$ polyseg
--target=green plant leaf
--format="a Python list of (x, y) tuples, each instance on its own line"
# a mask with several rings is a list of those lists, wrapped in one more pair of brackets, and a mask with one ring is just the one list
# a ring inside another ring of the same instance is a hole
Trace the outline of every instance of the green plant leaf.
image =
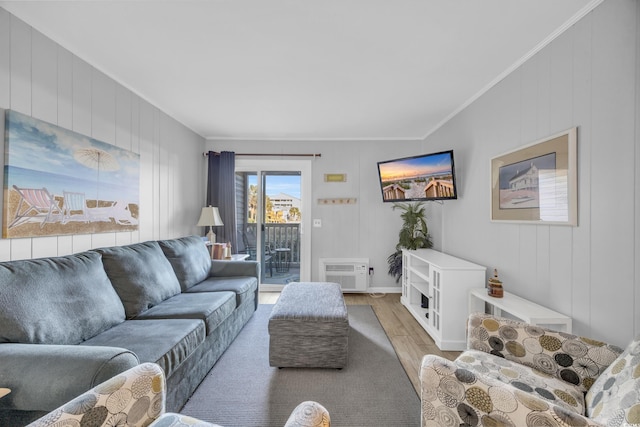
[(389, 275), (395, 277), (397, 284), (402, 276), (402, 249), (408, 249), (413, 250), (432, 247), (432, 242), (431, 237), (428, 233), (428, 229), (427, 225), (425, 207), (423, 202), (417, 202), (415, 203), (394, 203), (393, 208), (403, 210), (400, 216), (403, 221), (399, 234), (398, 242), (395, 248), (395, 252), (389, 256), (387, 260), (389, 265)]

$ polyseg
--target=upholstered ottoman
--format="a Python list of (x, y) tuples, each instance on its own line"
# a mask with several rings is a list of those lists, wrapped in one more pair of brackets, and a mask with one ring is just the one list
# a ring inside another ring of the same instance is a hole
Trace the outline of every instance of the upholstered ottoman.
[(292, 282), (284, 287), (278, 300), (272, 310), (269, 320), (268, 329), (270, 337), (269, 348), (269, 366), (284, 367), (342, 368), (347, 365), (349, 324), (347, 310), (339, 284), (324, 282)]

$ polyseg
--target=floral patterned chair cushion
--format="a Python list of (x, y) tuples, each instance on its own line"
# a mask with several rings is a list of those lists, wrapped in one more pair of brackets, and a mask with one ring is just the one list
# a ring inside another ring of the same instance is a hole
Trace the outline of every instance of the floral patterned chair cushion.
[[(165, 412), (166, 385), (164, 372), (157, 363), (145, 363), (134, 367), (102, 383), (46, 415), (31, 423), (27, 427), (219, 427), (221, 426), (184, 415)], [(329, 414), (325, 407), (315, 401), (304, 401), (293, 410), (284, 427), (330, 427), (331, 422)]]
[(504, 383), (510, 384), (513, 388), (546, 400), (551, 404), (563, 406), (564, 408), (583, 415), (585, 408), (584, 394), (575, 386), (532, 368), (498, 357), (479, 351), (471, 350), (463, 353), (456, 361), (456, 366), (467, 370), (471, 373), (475, 373), (498, 380)]
[(602, 342), (483, 313), (472, 313), (468, 319), (467, 349), (454, 362), (434, 355), (427, 355), (423, 358), (420, 375), (423, 426), (517, 426), (538, 427), (621, 425), (640, 424), (640, 339), (633, 342), (624, 352), (619, 347)]
[(134, 367), (102, 383), (32, 423), (27, 427), (68, 426), (118, 426), (122, 425), (141, 426), (147, 426), (161, 415), (165, 409), (165, 380), (164, 373), (158, 364), (145, 363)]
[(450, 361), (435, 355), (426, 355), (423, 359), (420, 371), (421, 391), (421, 415), (423, 427), (478, 426), (546, 427), (583, 426), (594, 425), (585, 417), (562, 406), (552, 404), (535, 393), (528, 393), (492, 377), (479, 374), (459, 366), (458, 361)]
[(586, 413), (596, 421), (612, 426), (629, 425), (640, 425), (640, 336), (637, 336), (630, 344), (621, 355), (604, 373), (600, 375), (586, 395)]
[(583, 392), (587, 392), (595, 380), (622, 352), (621, 348), (598, 341), (552, 330), (509, 319), (501, 318), (482, 313), (472, 313), (468, 320), (468, 348), (496, 355), (548, 374), (575, 385)]

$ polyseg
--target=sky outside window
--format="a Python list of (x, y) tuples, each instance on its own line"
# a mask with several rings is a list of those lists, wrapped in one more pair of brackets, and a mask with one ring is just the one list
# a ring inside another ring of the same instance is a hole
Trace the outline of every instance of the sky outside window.
[[(266, 194), (271, 197), (281, 193), (283, 193), (299, 199), (301, 198), (301, 177), (298, 175), (266, 175)], [(249, 175), (249, 185), (257, 185), (257, 175)]]

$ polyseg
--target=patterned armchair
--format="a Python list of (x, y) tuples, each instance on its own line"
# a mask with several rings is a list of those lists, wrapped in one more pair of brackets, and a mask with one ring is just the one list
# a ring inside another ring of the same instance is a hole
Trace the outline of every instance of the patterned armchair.
[(640, 339), (633, 340), (624, 351), (618, 347), (601, 342), (486, 314), (474, 313), (469, 316), (467, 328), (467, 349), (454, 362), (429, 354), (423, 358), (420, 373), (423, 426), (450, 426), (454, 425), (483, 426), (615, 426), (640, 424)]
[[(173, 413), (165, 413), (165, 380), (164, 373), (158, 364), (146, 363), (137, 366), (99, 385), (32, 423), (28, 427), (116, 426), (139, 427), (153, 426), (158, 427), (221, 427), (216, 425), (187, 416)], [(316, 402), (308, 401), (302, 403), (295, 408), (284, 427), (330, 427), (330, 417), (325, 408)]]

